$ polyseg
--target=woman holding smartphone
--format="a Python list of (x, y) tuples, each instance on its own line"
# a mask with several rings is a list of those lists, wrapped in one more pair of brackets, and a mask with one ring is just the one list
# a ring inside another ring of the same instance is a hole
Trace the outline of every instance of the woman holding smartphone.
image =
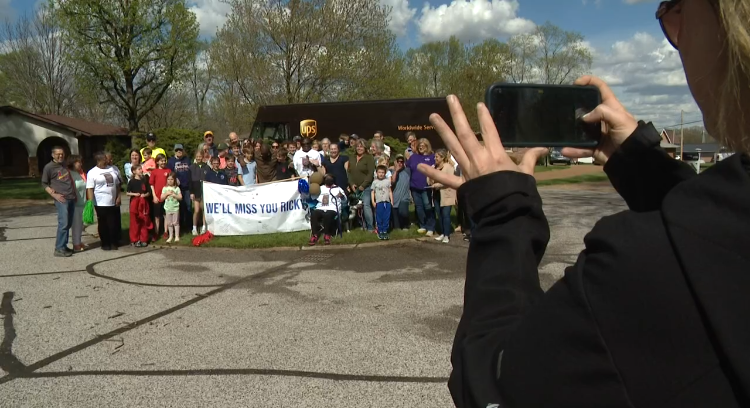
[(419, 170), (431, 178), (456, 189), (471, 210), (476, 226), (469, 249), (463, 313), (455, 338), (449, 387), (457, 407), (750, 407), (750, 327), (747, 322), (750, 311), (750, 257), (750, 156), (750, 0), (673, 0), (660, 3), (656, 14), (670, 43), (679, 50), (690, 90), (703, 114), (709, 133), (736, 153), (700, 174), (660, 149), (660, 135), (652, 125), (634, 120), (601, 79), (585, 76), (575, 84), (598, 86), (603, 103), (583, 118), (588, 123), (604, 122), (602, 141), (596, 149), (563, 149), (568, 157), (593, 157), (603, 163), (610, 180), (630, 209), (601, 220), (585, 238), (586, 249), (547, 294), (540, 289), (538, 271), (549, 237), (549, 228), (533, 176), (534, 165), (547, 149), (531, 149), (517, 166), (507, 155), (486, 106), (479, 104), (478, 112), (484, 145), (478, 142), (456, 97), (447, 97), (456, 133), (436, 114), (430, 119), (464, 171), (461, 179), (420, 164)]

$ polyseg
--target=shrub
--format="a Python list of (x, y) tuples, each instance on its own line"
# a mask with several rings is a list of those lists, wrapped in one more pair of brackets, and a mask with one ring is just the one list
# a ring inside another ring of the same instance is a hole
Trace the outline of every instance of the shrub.
[[(169, 128), (153, 130), (157, 138), (157, 142), (156, 146), (164, 149), (168, 157), (174, 156), (174, 145), (179, 143), (183, 145), (187, 156), (191, 158), (199, 144), (203, 142), (203, 132), (197, 130)], [(145, 139), (147, 132), (141, 132), (133, 134), (135, 146), (139, 149), (147, 146)], [(215, 137), (213, 142), (218, 144), (222, 142)]]

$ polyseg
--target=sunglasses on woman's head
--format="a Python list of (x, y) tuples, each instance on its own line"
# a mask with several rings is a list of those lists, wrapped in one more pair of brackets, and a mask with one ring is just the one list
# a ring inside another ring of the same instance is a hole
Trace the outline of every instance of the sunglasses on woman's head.
[(663, 32), (670, 44), (676, 49), (678, 49), (678, 44), (681, 21), (680, 10), (674, 10), (683, 0), (670, 0), (668, 1), (662, 1), (659, 6), (656, 13), (656, 17), (659, 21)]
[(273, 150), (274, 149), (278, 149), (279, 147), (279, 145), (272, 145)]

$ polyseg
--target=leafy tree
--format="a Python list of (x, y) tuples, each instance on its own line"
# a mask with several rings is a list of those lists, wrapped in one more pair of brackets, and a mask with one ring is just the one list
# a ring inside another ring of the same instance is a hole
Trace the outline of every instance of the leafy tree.
[(102, 90), (106, 101), (116, 106), (126, 120), (130, 131), (137, 131), (141, 120), (157, 105), (175, 80), (184, 76), (190, 63), (196, 57), (199, 27), (195, 15), (188, 9), (184, 0), (123, 0), (119, 1), (85, 0), (52, 0), (62, 29), (62, 36), (72, 58), (78, 62), (92, 84)]

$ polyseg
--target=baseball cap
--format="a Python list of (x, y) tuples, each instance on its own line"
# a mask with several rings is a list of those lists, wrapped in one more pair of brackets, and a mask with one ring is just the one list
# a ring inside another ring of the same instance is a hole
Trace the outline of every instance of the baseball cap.
[(395, 156), (395, 160), (399, 160), (400, 159), (405, 160), (405, 159), (404, 155), (400, 154), (398, 154)]
[(228, 145), (225, 143), (220, 143), (217, 148), (219, 151), (228, 149)]
[(182, 144), (176, 144), (175, 143), (174, 148), (175, 151), (180, 150), (184, 150), (184, 148)]
[(153, 133), (148, 133), (146, 136), (146, 140), (149, 141), (155, 141), (156, 139), (156, 135)]
[(302, 139), (303, 138), (299, 135), (293, 137), (293, 141), (301, 141)]
[(212, 131), (208, 131), (204, 132), (204, 138), (209, 135), (212, 136), (213, 136), (213, 135)]
[(350, 138), (355, 139), (359, 139), (359, 136), (356, 134), (352, 134), (350, 137)]

